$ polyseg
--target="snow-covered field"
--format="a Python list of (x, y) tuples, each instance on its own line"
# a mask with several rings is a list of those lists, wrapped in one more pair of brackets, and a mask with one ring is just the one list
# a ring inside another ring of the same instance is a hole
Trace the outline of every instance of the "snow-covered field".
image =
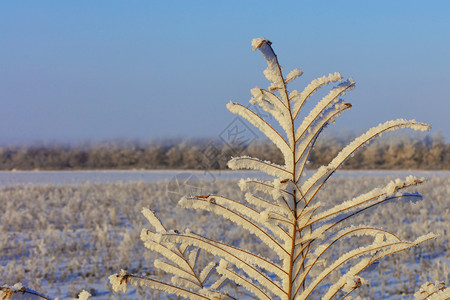
[[(141, 229), (149, 226), (140, 212), (143, 206), (154, 210), (168, 227), (182, 230), (187, 227), (214, 238), (225, 239), (254, 250), (259, 248), (258, 241), (227, 222), (205, 212), (186, 211), (175, 207), (179, 196), (186, 193), (211, 194), (216, 193), (229, 196), (235, 199), (242, 199), (242, 195), (237, 186), (237, 178), (260, 176), (254, 173), (237, 172), (121, 171), (93, 171), (89, 172), (0, 172), (0, 285), (21, 282), (28, 287), (61, 299), (75, 296), (82, 288), (94, 295), (93, 299), (111, 298), (130, 299), (136, 298), (165, 299), (157, 294), (151, 294), (143, 290), (130, 290), (127, 295), (113, 295), (106, 277), (125, 268), (134, 273), (153, 274), (152, 261), (156, 256), (143, 246), (139, 238)], [(420, 235), (430, 232), (439, 233), (440, 237), (419, 247), (382, 260), (378, 267), (361, 275), (371, 283), (361, 288), (360, 295), (364, 298), (409, 299), (411, 295), (423, 282), (440, 280), (449, 283), (450, 246), (448, 237), (450, 228), (450, 172), (392, 171), (340, 171), (327, 184), (320, 196), (322, 202), (336, 203), (350, 198), (359, 193), (381, 185), (391, 179), (411, 174), (427, 177), (427, 182), (416, 188), (425, 198), (415, 204), (400, 202), (388, 203), (354, 218), (352, 222), (359, 222), (388, 229), (402, 238), (411, 240)], [(343, 252), (347, 245), (340, 245)]]

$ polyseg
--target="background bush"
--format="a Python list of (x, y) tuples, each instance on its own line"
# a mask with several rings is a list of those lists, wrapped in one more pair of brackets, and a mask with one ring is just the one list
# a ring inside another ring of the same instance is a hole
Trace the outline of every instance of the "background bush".
[[(217, 140), (197, 139), (188, 140), (163, 140), (146, 142), (136, 141), (112, 141), (85, 143), (74, 145), (52, 144), (42, 144), (0, 147), (0, 170), (73, 170), (96, 169), (225, 169), (230, 156), (247, 155), (276, 163), (282, 163), (282, 156), (277, 148), (266, 140), (257, 139), (248, 145), (237, 147), (229, 145)], [(342, 167), (349, 169), (419, 169), (450, 170), (450, 143), (446, 142), (441, 135), (427, 136), (420, 138), (403, 135), (395, 135), (385, 139), (378, 139), (357, 153)], [(329, 135), (317, 141), (309, 163), (309, 168), (315, 168), (328, 163), (352, 138), (339, 139)], [(215, 153), (207, 153), (212, 147)]]

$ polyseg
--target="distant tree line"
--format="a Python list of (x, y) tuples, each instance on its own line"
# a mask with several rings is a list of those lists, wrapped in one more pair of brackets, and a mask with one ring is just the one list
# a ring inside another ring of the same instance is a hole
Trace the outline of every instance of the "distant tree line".
[[(77, 170), (100, 169), (225, 169), (227, 162), (231, 156), (248, 155), (282, 164), (282, 156), (279, 150), (266, 140), (255, 140), (248, 144), (231, 145), (217, 140), (192, 139), (190, 140), (164, 140), (147, 142), (125, 141), (117, 141), (86, 143), (77, 145), (48, 144), (21, 146), (8, 146), (0, 147), (0, 170)], [(349, 159), (343, 167), (349, 169), (423, 169), (450, 170), (450, 144), (438, 135), (417, 139), (406, 136), (377, 140), (369, 145)], [(346, 144), (349, 140), (342, 140), (329, 136), (317, 141), (308, 164), (308, 168), (316, 168), (329, 162)]]

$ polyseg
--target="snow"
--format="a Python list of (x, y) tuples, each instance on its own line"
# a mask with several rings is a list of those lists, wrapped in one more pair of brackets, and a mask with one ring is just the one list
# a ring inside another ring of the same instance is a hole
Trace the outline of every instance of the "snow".
[[(180, 174), (191, 174), (200, 180), (206, 180), (210, 181), (246, 178), (248, 177), (262, 179), (274, 178), (262, 172), (247, 171), (213, 170), (108, 170), (100, 171), (96, 170), (88, 171), (40, 171), (0, 171), (0, 188), (5, 187), (18, 185), (27, 186), (37, 186), (54, 185), (58, 186), (70, 184), (72, 185), (119, 182), (129, 183), (134, 182), (143, 182), (147, 183), (158, 182), (169, 180)], [(390, 176), (403, 177), (413, 174), (419, 177), (446, 177), (450, 176), (450, 171), (446, 170), (345, 170), (340, 170), (332, 176), (336, 178), (340, 176), (356, 178), (363, 176), (366, 177), (386, 177)], [(309, 170), (310, 173), (316, 170)]]
[[(9, 184), (0, 188), (0, 204), (3, 209), (0, 219), (1, 241), (0, 276), (9, 286), (21, 281), (26, 286), (42, 293), (63, 299), (75, 299), (83, 289), (93, 295), (90, 299), (110, 298), (111, 289), (107, 277), (125, 267), (134, 273), (145, 274), (157, 256), (144, 247), (139, 237), (143, 227), (153, 228), (141, 212), (144, 207), (151, 209), (166, 224), (184, 233), (184, 224), (188, 224), (192, 231), (237, 244), (244, 244), (247, 249), (259, 249), (261, 241), (237, 230), (231, 223), (208, 214), (191, 212), (176, 207), (176, 203), (167, 198), (167, 183), (173, 173), (167, 171), (157, 172), (128, 171), (124, 172), (102, 172), (84, 173), (96, 177), (97, 182), (72, 184), (81, 173), (75, 172), (70, 179), (70, 171), (64, 174), (66, 182), (62, 182), (58, 172), (51, 172), (56, 182), (24, 182), (30, 178), (27, 173), (21, 185), (16, 185), (14, 180), (6, 176), (18, 178), (19, 172), (7, 172), (0, 174)], [(405, 285), (410, 293), (418, 290), (422, 282), (449, 281), (448, 252), (449, 197), (450, 171), (350, 171), (337, 171), (329, 187), (338, 186), (338, 190), (325, 187), (318, 197), (325, 212), (330, 205), (353, 199), (353, 195), (366, 191), (375, 186), (386, 186), (396, 178), (414, 174), (417, 178), (426, 177), (426, 182), (414, 188), (424, 195), (424, 200), (412, 205), (401, 202), (389, 203), (358, 217), (355, 222), (366, 222), (368, 226), (390, 229), (398, 236), (408, 240), (431, 231), (441, 235), (437, 239), (423, 244), (418, 248), (383, 259), (375, 270), (361, 275), (370, 282), (370, 286), (362, 284), (360, 294), (365, 298), (374, 298), (408, 299), (409, 295), (401, 296)], [(249, 172), (230, 173), (217, 171), (216, 181), (204, 180), (201, 184), (205, 190), (245, 201), (245, 192), (240, 191), (237, 178), (260, 178), (261, 173)], [(145, 299), (145, 290), (129, 288), (121, 297), (128, 299)], [(262, 254), (270, 259), (274, 254), (270, 251)], [(341, 244), (338, 251), (345, 251), (346, 245)], [(124, 290), (117, 279), (116, 288)], [(122, 243), (128, 235), (131, 242)], [(208, 265), (210, 261), (201, 261), (197, 263)], [(165, 181), (158, 181), (161, 176), (167, 176)], [(41, 172), (32, 172), (38, 179)], [(148, 177), (144, 180), (140, 180), (143, 174)], [(159, 299), (166, 299), (162, 292)], [(268, 204), (265, 209), (273, 210)], [(192, 213), (196, 216), (192, 221)]]

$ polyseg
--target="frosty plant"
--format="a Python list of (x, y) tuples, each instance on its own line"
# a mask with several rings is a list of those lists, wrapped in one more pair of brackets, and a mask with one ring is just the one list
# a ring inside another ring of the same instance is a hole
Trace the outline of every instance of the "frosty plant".
[[(314, 80), (301, 92), (296, 91), (288, 92), (286, 85), (302, 74), (301, 70), (295, 69), (285, 76), (269, 41), (262, 38), (252, 40), (253, 50), (260, 49), (269, 67), (263, 73), (271, 83), (268, 89), (255, 88), (251, 90), (253, 97), (249, 103), (258, 105), (280, 124), (275, 127), (246, 106), (236, 103), (230, 103), (226, 106), (231, 112), (244, 118), (266, 135), (279, 149), (284, 157), (284, 166), (246, 156), (232, 158), (227, 165), (233, 170), (249, 169), (263, 172), (275, 177), (270, 182), (253, 179), (241, 180), (239, 186), (245, 193), (245, 203), (217, 195), (204, 195), (182, 198), (178, 204), (183, 207), (209, 211), (230, 220), (256, 237), (274, 253), (271, 258), (188, 231), (183, 233), (167, 229), (150, 210), (144, 208), (143, 212), (153, 228), (142, 230), (141, 238), (149, 249), (160, 253), (164, 260), (155, 260), (154, 266), (171, 276), (170, 284), (155, 278), (131, 274), (124, 271), (109, 277), (115, 291), (125, 291), (128, 283), (134, 283), (192, 299), (216, 299), (237, 298), (225, 283), (244, 289), (258, 299), (301, 299), (314, 298), (329, 299), (337, 295), (345, 297), (366, 282), (358, 275), (365, 269), (384, 257), (412, 247), (436, 237), (433, 233), (422, 236), (413, 241), (403, 241), (393, 233), (364, 225), (351, 225), (350, 220), (355, 215), (384, 202), (405, 199), (417, 200), (422, 197), (416, 193), (405, 193), (404, 189), (418, 184), (424, 181), (413, 176), (392, 181), (383, 187), (379, 187), (334, 206), (318, 201), (320, 191), (332, 174), (357, 150), (382, 133), (402, 128), (409, 128), (421, 131), (430, 130), (428, 125), (411, 120), (398, 119), (386, 122), (370, 129), (347, 146), (327, 165), (320, 168), (309, 177), (305, 176), (305, 164), (321, 131), (340, 114), (352, 106), (339, 98), (356, 85), (352, 79), (344, 80), (338, 72)], [(320, 88), (332, 83), (336, 84), (301, 121), (299, 115), (306, 101)], [(214, 261), (199, 269), (197, 265), (199, 253), (208, 252), (218, 257), (218, 263)], [(340, 244), (353, 245), (355, 239), (364, 243), (342, 253), (336, 253), (335, 249)]]

